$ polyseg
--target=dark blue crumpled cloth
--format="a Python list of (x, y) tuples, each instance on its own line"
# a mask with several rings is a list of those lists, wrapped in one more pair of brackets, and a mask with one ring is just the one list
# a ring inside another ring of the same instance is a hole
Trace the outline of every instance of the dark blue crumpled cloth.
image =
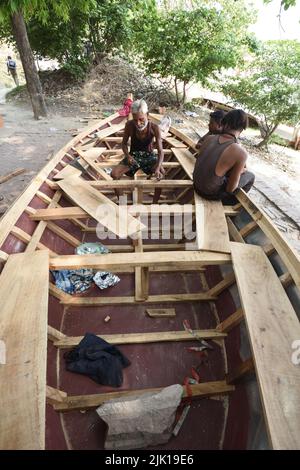
[(120, 352), (118, 348), (108, 343), (104, 340), (91, 333), (86, 333), (84, 337), (76, 347), (70, 351), (64, 354), (67, 370), (73, 372), (83, 374), (88, 376), (97, 383), (114, 387), (120, 387), (123, 382), (123, 373), (122, 369), (130, 365), (130, 361)]
[(56, 286), (68, 294), (72, 294), (76, 293), (83, 292), (90, 288), (92, 284), (94, 275), (92, 269), (81, 269), (79, 270), (69, 270), (51, 271), (55, 281)]

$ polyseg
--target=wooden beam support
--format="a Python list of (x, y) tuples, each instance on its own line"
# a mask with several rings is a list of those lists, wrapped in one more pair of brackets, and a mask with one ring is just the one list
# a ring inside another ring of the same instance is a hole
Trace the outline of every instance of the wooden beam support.
[(242, 379), (244, 377), (250, 373), (254, 373), (254, 362), (252, 358), (252, 357), (244, 361), (234, 370), (228, 374), (226, 376), (226, 382), (231, 385), (236, 383)]
[[(105, 305), (131, 305), (135, 303), (135, 296), (122, 296), (105, 297), (101, 296), (97, 297), (74, 297), (70, 296), (62, 299), (61, 303), (66, 306), (83, 307), (93, 307)], [(146, 303), (185, 302), (206, 301), (212, 301), (217, 299), (211, 296), (206, 293), (199, 293), (193, 294), (187, 293), (189, 294), (175, 294), (153, 295), (149, 295), (145, 302)]]
[(46, 399), (47, 403), (52, 405), (59, 404), (60, 404), (66, 401), (67, 399), (67, 393), (58, 389), (52, 387), (47, 385), (46, 388)]
[(227, 318), (223, 321), (217, 325), (216, 330), (217, 331), (228, 333), (230, 331), (236, 326), (240, 324), (240, 323), (244, 318), (244, 314), (242, 308), (240, 308), (237, 310)]
[[(115, 398), (122, 398), (141, 395), (145, 393), (153, 393), (160, 392), (163, 388), (159, 386), (158, 388), (146, 389), (132, 390), (91, 395), (70, 396), (62, 403), (54, 405), (54, 409), (58, 411), (68, 411), (95, 408), (108, 401)], [(201, 398), (226, 394), (234, 391), (235, 387), (226, 383), (225, 381), (216, 381), (214, 382), (210, 382), (193, 385), (189, 387), (193, 398)], [(184, 387), (183, 399), (188, 397), (187, 393)]]
[(213, 287), (209, 289), (208, 294), (212, 295), (213, 296), (217, 296), (222, 292), (233, 284), (235, 283), (235, 276), (234, 272), (227, 274), (220, 282)]
[[(159, 342), (194, 341), (196, 340), (188, 331), (168, 331), (166, 332), (136, 333), (105, 335), (97, 335), (113, 345), (136, 344), (154, 343)], [(79, 344), (83, 337), (82, 336), (74, 337), (69, 337), (64, 335), (65, 337), (54, 341), (54, 345), (60, 348), (70, 348)], [(212, 329), (208, 330), (194, 330), (194, 332), (199, 337), (203, 339), (222, 339), (226, 337), (226, 333), (217, 331)]]
[[(47, 225), (46, 223), (41, 221), (42, 222), (39, 222), (27, 246), (25, 251), (30, 252), (34, 252), (38, 246), (40, 242), (40, 240), (45, 230)], [(49, 209), (46, 210), (51, 210), (51, 208), (56, 206), (60, 199), (62, 195), (62, 191), (58, 191), (54, 194), (53, 198), (49, 204)]]
[(49, 340), (53, 342), (63, 340), (68, 337), (60, 331), (49, 325), (48, 326), (47, 330), (48, 340)]
[(98, 255), (65, 255), (54, 257), (50, 259), (50, 269), (60, 270), (63, 269), (78, 269), (82, 268), (99, 269), (105, 269), (116, 270), (120, 267), (129, 265), (134, 267), (138, 266), (145, 267), (162, 266), (164, 265), (178, 267), (183, 264), (187, 264), (196, 266), (215, 265), (227, 264), (231, 262), (231, 255), (223, 253), (214, 253), (195, 251), (185, 251), (183, 252), (173, 251), (168, 252), (124, 253), (114, 253)]
[(244, 243), (246, 243), (245, 242), (241, 234), (235, 225), (229, 217), (226, 217), (226, 219), (228, 227), (229, 234), (232, 240), (237, 242)]

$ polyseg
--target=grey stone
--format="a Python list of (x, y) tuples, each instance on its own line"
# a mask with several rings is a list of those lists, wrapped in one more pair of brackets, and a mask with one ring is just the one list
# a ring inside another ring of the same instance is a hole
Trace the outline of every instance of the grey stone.
[(183, 389), (181, 385), (177, 384), (165, 388), (161, 391), (157, 393), (146, 393), (142, 395), (112, 400), (101, 406), (96, 410), (98, 414), (108, 425), (108, 432), (105, 444), (105, 449), (121, 450), (124, 449), (134, 449), (166, 443), (171, 437), (176, 410), (180, 403), (183, 393)]

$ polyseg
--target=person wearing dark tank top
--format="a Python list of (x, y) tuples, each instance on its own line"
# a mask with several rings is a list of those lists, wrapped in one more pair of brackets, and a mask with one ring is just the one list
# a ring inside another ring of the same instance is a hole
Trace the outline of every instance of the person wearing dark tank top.
[(226, 114), (222, 121), (223, 129), (222, 134), (209, 136), (205, 140), (198, 154), (193, 175), (194, 189), (198, 194), (206, 199), (213, 200), (221, 200), (226, 204), (234, 204), (238, 202), (233, 193), (240, 187), (247, 192), (251, 189), (255, 179), (255, 175), (246, 169), (247, 152), (237, 143), (237, 139), (243, 130), (247, 128), (248, 120), (247, 114), (241, 110), (233, 110)]
[[(112, 171), (111, 176), (115, 179), (119, 179), (125, 174), (132, 177), (140, 169), (150, 177), (154, 174), (159, 181), (162, 178), (165, 172), (162, 165), (163, 161), (163, 151), (161, 134), (158, 125), (149, 121), (147, 103), (143, 100), (138, 100), (133, 103), (131, 108), (133, 119), (126, 122), (122, 144), (122, 149), (124, 153), (124, 159)], [(153, 200), (154, 204), (158, 201), (161, 191), (156, 188)], [(154, 138), (156, 142), (158, 154), (156, 155), (153, 150)], [(130, 137), (130, 151), (128, 151), (128, 143)]]

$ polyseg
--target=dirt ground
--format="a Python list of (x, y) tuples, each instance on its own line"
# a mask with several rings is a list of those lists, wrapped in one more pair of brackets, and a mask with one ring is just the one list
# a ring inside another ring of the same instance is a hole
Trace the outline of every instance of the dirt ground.
[[(103, 106), (100, 98), (98, 103), (94, 93), (92, 101), (88, 99), (88, 93), (84, 93), (84, 100), (74, 100), (71, 95), (65, 96), (63, 101), (58, 98), (48, 98), (49, 118), (37, 121), (33, 119), (30, 105), (23, 101), (0, 103), (0, 113), (4, 119), (4, 128), (0, 129), (0, 176), (8, 173), (17, 168), (25, 168), (25, 172), (0, 185), (0, 217), (29, 183), (32, 178), (59, 149), (71, 139), (73, 131), (87, 126), (91, 121), (82, 122), (84, 117), (102, 118), (102, 112), (114, 112), (123, 103)], [(300, 151), (274, 144), (270, 145), (269, 152), (255, 148), (254, 144), (259, 141), (259, 130), (248, 129), (240, 140), (249, 153), (249, 161), (248, 166), (256, 175), (255, 187), (251, 192), (252, 197), (263, 206), (276, 225), (289, 240), (294, 247), (300, 252), (300, 183)], [(197, 108), (198, 117), (188, 117), (184, 113), (171, 110), (167, 111), (172, 118), (174, 126), (180, 128), (195, 140), (198, 138), (197, 131), (202, 135), (206, 132), (208, 119), (210, 110), (203, 108)], [(85, 85), (84, 90), (91, 90), (89, 86)]]

